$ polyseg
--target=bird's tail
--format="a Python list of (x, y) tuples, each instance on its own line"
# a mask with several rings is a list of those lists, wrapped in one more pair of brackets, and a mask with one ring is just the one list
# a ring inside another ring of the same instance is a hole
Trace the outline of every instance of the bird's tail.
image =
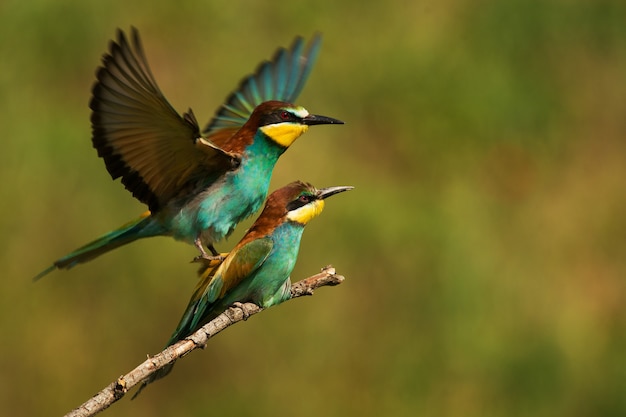
[(36, 281), (56, 269), (70, 269), (78, 264), (87, 262), (109, 251), (143, 237), (154, 236), (159, 234), (150, 230), (147, 226), (151, 224), (150, 219), (150, 213), (148, 210), (137, 219), (126, 224), (115, 230), (111, 231), (91, 242), (56, 260), (52, 265), (35, 276), (33, 280)]
[[(200, 323), (191, 327), (194, 321), (194, 313), (197, 313), (197, 309), (203, 290), (202, 281), (201, 279), (191, 300), (179, 324), (166, 344), (165, 349), (188, 337), (200, 327), (213, 319), (223, 312), (228, 306), (221, 299), (219, 303), (211, 304), (205, 312), (201, 315), (203, 319)], [(133, 395), (132, 399), (136, 398), (146, 386), (168, 375), (174, 366), (175, 361), (173, 361), (143, 380), (137, 392)], [(200, 271), (209, 270), (208, 274), (213, 274), (222, 261), (213, 261), (203, 260), (203, 266)]]

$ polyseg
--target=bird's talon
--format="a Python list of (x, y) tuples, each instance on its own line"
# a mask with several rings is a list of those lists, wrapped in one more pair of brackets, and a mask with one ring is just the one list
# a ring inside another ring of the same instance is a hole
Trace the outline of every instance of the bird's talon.
[[(213, 256), (219, 256), (220, 254), (215, 248), (213, 244), (210, 244), (206, 247), (209, 249)], [(204, 253), (203, 253), (203, 254), (207, 255)]]
[(231, 305), (234, 307), (239, 308), (242, 312), (243, 316), (243, 320), (246, 321), (249, 317), (250, 315), (247, 309), (243, 303), (239, 302), (235, 302)]

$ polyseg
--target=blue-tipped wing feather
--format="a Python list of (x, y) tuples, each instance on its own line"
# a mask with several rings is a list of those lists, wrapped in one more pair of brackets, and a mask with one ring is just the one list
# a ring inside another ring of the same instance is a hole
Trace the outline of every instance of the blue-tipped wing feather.
[(289, 102), (293, 103), (300, 93), (305, 84), (315, 62), (321, 45), (321, 34), (316, 34), (311, 40), (305, 50), (305, 40), (301, 37), (297, 37), (289, 49), (282, 48), (277, 51), (271, 61), (266, 61), (259, 65), (255, 73), (244, 78), (237, 90), (233, 92), (219, 109), (214, 117), (208, 124), (203, 133), (209, 138), (215, 133), (223, 129), (239, 128), (247, 121), (254, 108), (265, 101), (274, 100)]

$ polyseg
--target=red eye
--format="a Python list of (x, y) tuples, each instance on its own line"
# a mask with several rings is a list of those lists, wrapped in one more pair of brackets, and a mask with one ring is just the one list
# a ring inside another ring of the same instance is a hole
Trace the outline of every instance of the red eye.
[(309, 196), (305, 195), (301, 195), (299, 198), (299, 202), (300, 201), (304, 203), (306, 203), (310, 202), (310, 200)]
[(284, 120), (288, 120), (289, 118), (289, 113), (287, 111), (283, 111), (280, 113), (280, 117)]

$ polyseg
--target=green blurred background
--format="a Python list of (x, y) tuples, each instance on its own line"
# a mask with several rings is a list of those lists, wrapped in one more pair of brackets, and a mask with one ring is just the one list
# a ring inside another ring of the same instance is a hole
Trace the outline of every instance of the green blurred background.
[[(151, 386), (136, 400), (121, 399), (105, 415), (146, 416), (254, 415), (261, 416), (624, 416), (626, 409), (626, 4), (623, 0), (379, 1), (200, 2), (4, 0), (0, 5), (0, 122), (4, 137), (0, 159), (0, 261), (5, 269), (0, 286), (0, 414), (13, 416), (62, 415), (161, 348), (178, 321), (195, 284), (194, 248), (163, 237), (139, 242), (68, 272), (56, 272), (35, 285), (29, 279), (56, 258), (137, 215), (145, 208), (110, 178), (91, 146), (88, 103), (95, 70), (117, 28), (139, 27), (156, 79), (173, 105), (181, 112), (191, 106), (203, 125), (241, 77), (296, 35), (325, 34), (320, 58), (298, 102), (312, 111), (346, 120), (346, 126), (312, 128), (277, 164), (272, 189), (299, 178), (321, 186), (351, 184), (357, 189), (330, 200), (323, 215), (309, 225), (293, 279), (304, 278), (330, 262), (347, 278), (343, 285), (271, 309), (217, 336), (206, 349), (184, 358), (169, 377)], [(250, 222), (217, 249), (229, 250)]]

